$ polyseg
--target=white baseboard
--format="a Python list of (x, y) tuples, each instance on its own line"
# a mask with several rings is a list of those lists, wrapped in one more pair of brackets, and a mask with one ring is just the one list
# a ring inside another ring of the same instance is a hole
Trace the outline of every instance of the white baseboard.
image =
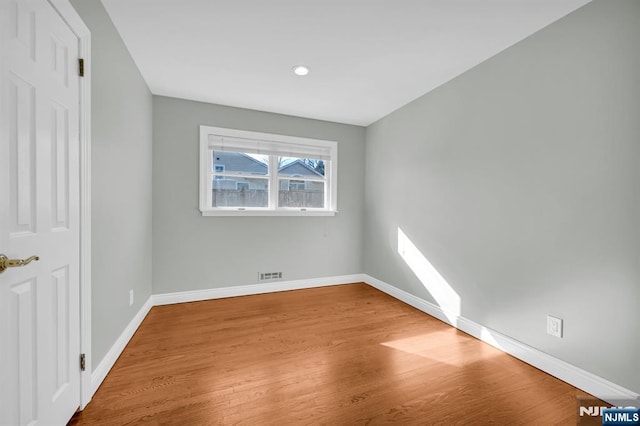
[(153, 302), (154, 306), (223, 298), (276, 292), (345, 284), (349, 283), (362, 282), (364, 275), (360, 274), (349, 275), (277, 282), (227, 287), (171, 293), (159, 294), (153, 295)]
[(438, 306), (366, 274), (349, 275), (248, 285), (152, 295), (141, 308), (103, 359), (92, 373), (92, 396), (98, 388), (151, 308), (153, 306), (266, 293), (363, 282), (377, 289), (473, 336), (561, 380), (614, 405), (625, 404), (636, 401), (635, 406), (640, 405), (640, 395), (516, 340), (510, 337), (490, 329), (461, 316), (456, 316), (444, 311)]
[(368, 275), (363, 274), (361, 281), (438, 319), (497, 348), (502, 351), (588, 393), (614, 405), (629, 404), (635, 401), (635, 406), (640, 406), (640, 395), (634, 392), (552, 356), (503, 334), (490, 329), (461, 316), (455, 316), (436, 305)]
[(133, 318), (102, 360), (91, 374), (91, 397), (93, 396), (138, 328), (153, 306), (223, 298), (310, 288), (345, 284), (359, 282), (363, 282), (364, 275), (360, 274), (349, 275), (301, 280), (276, 282), (268, 283), (190, 291), (152, 295)]
[(152, 295), (140, 309), (133, 318), (104, 357), (93, 371), (91, 375), (91, 395), (94, 395), (97, 390), (104, 380), (122, 352), (152, 307)]

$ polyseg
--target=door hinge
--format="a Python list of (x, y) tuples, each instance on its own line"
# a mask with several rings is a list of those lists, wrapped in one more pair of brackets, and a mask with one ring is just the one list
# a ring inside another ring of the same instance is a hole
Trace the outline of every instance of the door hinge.
[(79, 63), (79, 76), (84, 77), (84, 59), (82, 58), (80, 58), (78, 59)]
[(85, 371), (86, 367), (86, 357), (84, 353), (80, 354), (80, 367), (81, 371)]

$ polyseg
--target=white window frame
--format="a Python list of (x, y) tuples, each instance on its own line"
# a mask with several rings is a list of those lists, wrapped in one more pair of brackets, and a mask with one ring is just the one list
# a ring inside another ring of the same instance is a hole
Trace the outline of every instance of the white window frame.
[[(199, 200), (200, 210), (203, 216), (334, 216), (337, 212), (337, 177), (338, 161), (337, 142), (299, 137), (248, 131), (200, 125), (200, 181)], [(248, 207), (212, 207), (212, 182), (213, 170), (212, 151), (226, 143), (232, 144), (238, 152), (242, 152), (243, 148), (249, 151), (255, 151), (256, 147), (263, 146), (269, 148), (269, 166), (268, 170), (269, 188), (269, 207), (264, 208)], [(309, 153), (308, 158), (315, 158), (312, 152), (323, 152), (326, 157), (325, 162), (325, 208), (292, 208), (278, 207), (279, 178), (277, 164), (279, 154), (275, 152), (281, 152), (280, 156), (292, 156), (284, 153), (290, 152), (299, 156)]]

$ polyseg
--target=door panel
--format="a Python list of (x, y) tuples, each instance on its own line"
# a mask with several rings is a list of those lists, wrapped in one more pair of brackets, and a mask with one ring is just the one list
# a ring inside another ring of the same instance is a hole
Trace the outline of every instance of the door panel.
[(9, 86), (9, 127), (10, 155), (9, 159), (10, 173), (10, 204), (15, 207), (10, 209), (11, 219), (11, 237), (17, 237), (24, 233), (31, 234), (35, 232), (35, 136), (35, 89), (32, 85), (12, 74)]
[(25, 281), (13, 284), (10, 289), (8, 312), (11, 325), (9, 338), (6, 340), (8, 349), (14, 348), (9, 353), (8, 362), (10, 366), (15, 366), (19, 368), (11, 368), (9, 372), (11, 376), (8, 383), (10, 386), (6, 402), (14, 407), (18, 411), (19, 417), (12, 416), (9, 420), (20, 419), (22, 425), (36, 419), (35, 403), (37, 399), (35, 385), (38, 380), (35, 354), (37, 350), (36, 333), (35, 327), (37, 323), (36, 312), (36, 281), (34, 277)]
[(78, 407), (80, 402), (79, 327), (79, 80), (77, 73), (78, 39), (46, 0), (1, 0), (2, 53), (1, 85), (2, 103), (0, 146), (0, 185), (4, 200), (0, 200), (0, 252), (11, 258), (25, 258), (36, 254), (40, 259), (22, 267), (8, 268), (0, 276), (0, 425), (65, 424)]

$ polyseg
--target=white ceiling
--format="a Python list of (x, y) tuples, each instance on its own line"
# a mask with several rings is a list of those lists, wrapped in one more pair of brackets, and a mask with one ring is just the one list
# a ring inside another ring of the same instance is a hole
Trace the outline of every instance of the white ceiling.
[[(150, 88), (154, 94), (358, 125), (367, 125), (437, 87), (590, 1), (586, 0), (102, 0), (107, 10)], [(309, 65), (311, 72), (307, 77), (298, 77), (290, 70), (297, 64)]]

